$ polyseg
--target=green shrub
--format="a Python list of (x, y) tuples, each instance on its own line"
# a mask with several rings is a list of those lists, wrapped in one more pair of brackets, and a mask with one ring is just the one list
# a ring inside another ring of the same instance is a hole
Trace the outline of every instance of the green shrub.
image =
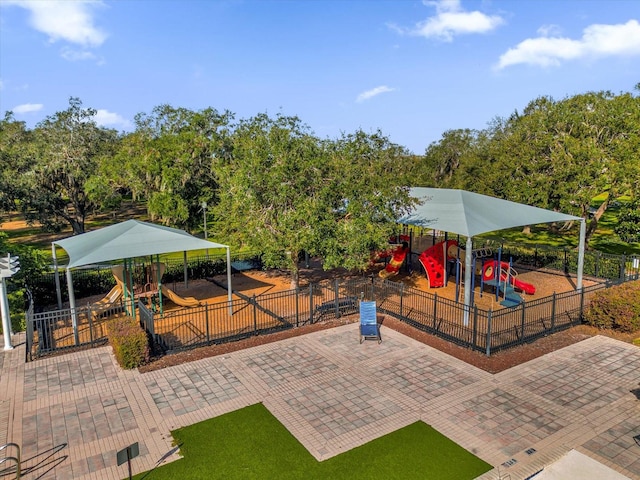
[(120, 366), (124, 369), (131, 369), (136, 368), (149, 360), (149, 344), (147, 334), (139, 325), (136, 320), (130, 317), (123, 317), (114, 319), (108, 322), (108, 337), (115, 356)]
[(585, 312), (584, 317), (586, 323), (601, 329), (611, 329), (627, 333), (634, 332), (640, 330), (640, 281), (634, 281), (625, 283), (608, 289), (597, 292), (594, 296)]

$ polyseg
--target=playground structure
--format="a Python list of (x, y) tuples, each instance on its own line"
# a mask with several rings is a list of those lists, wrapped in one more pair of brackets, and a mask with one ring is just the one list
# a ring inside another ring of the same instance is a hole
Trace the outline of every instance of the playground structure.
[(111, 268), (116, 284), (107, 295), (92, 305), (92, 309), (97, 316), (111, 308), (123, 298), (127, 304), (127, 299), (144, 299), (153, 309), (162, 313), (164, 309), (164, 297), (179, 307), (196, 307), (202, 303), (194, 297), (182, 297), (162, 283), (162, 277), (166, 269), (166, 264), (157, 261), (145, 266), (135, 266), (126, 261), (124, 265), (117, 265)]
[[(502, 297), (501, 305), (508, 307), (517, 306), (524, 302), (524, 298), (516, 292), (516, 289), (530, 295), (535, 294), (535, 286), (517, 278), (518, 272), (514, 270), (510, 262), (501, 261), (501, 250), (494, 259), (491, 249), (486, 248), (472, 250), (472, 260), (471, 291), (473, 291), (476, 276), (480, 276), (480, 295), (482, 296), (485, 284), (494, 287), (497, 301)], [(437, 243), (423, 251), (418, 258), (425, 271), (429, 288), (438, 288), (446, 286), (448, 277), (453, 269), (456, 279), (456, 301), (458, 301), (462, 275), (466, 267), (465, 262), (466, 255), (461, 255), (461, 248), (456, 240), (446, 240)]]
[(455, 260), (458, 256), (458, 250), (459, 248), (457, 240), (444, 240), (423, 251), (418, 258), (424, 269), (427, 277), (429, 288), (437, 288), (446, 286), (447, 275), (445, 275), (445, 269), (449, 261)]

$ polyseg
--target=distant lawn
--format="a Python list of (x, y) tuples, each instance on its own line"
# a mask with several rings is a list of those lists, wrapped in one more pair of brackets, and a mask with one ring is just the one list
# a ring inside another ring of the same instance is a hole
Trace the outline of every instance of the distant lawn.
[(176, 479), (306, 479), (368, 479), (417, 479), (458, 480), (472, 479), (490, 470), (491, 466), (462, 448), (429, 426), (420, 421), (347, 452), (322, 462), (317, 461), (261, 403), (172, 432), (184, 458), (136, 476), (137, 480)]
[[(558, 248), (577, 248), (579, 240), (579, 222), (575, 222), (572, 228), (568, 231), (554, 231), (546, 224), (531, 226), (531, 235), (525, 235), (520, 227), (479, 235), (475, 240), (488, 239), (509, 244), (518, 244), (526, 246), (532, 246)], [(640, 242), (632, 243), (625, 243), (615, 234), (614, 229), (617, 223), (617, 217), (620, 210), (620, 204), (610, 205), (598, 223), (598, 227), (589, 242), (589, 248), (606, 253), (620, 255), (640, 255)], [(603, 200), (594, 201), (592, 207), (597, 208)]]

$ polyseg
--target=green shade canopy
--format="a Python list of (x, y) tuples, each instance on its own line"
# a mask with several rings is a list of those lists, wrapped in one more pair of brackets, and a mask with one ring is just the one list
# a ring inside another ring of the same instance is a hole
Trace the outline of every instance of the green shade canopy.
[[(410, 189), (410, 196), (420, 201), (408, 215), (399, 219), (398, 223), (418, 226), (467, 236), (465, 251), (465, 265), (471, 265), (472, 259), (473, 237), (480, 234), (521, 226), (555, 222), (580, 221), (580, 235), (578, 253), (577, 289), (582, 289), (585, 241), (585, 222), (583, 218), (556, 212), (462, 190), (415, 187)], [(464, 288), (464, 325), (467, 326), (469, 321), (469, 310), (471, 303), (471, 288)], [(472, 268), (465, 268), (464, 285), (471, 285)]]
[(68, 268), (110, 261), (183, 251), (199, 250), (221, 248), (228, 248), (227, 246), (195, 237), (182, 230), (134, 220), (127, 221), (97, 230), (52, 242), (66, 251), (69, 257)]
[[(79, 345), (77, 319), (73, 287), (72, 268), (104, 262), (183, 251), (202, 250), (220, 248), (226, 249), (229, 314), (233, 314), (231, 305), (232, 299), (231, 270), (230, 248), (226, 245), (220, 244), (197, 238), (182, 230), (134, 220), (127, 221), (100, 229), (52, 242), (52, 255), (56, 273), (55, 277), (58, 302), (58, 308), (62, 309), (62, 303), (56, 256), (56, 246), (63, 248), (69, 256), (69, 262), (66, 268), (69, 302), (72, 315), (75, 343)], [(186, 253), (185, 255), (185, 284), (186, 282)]]
[(458, 234), (468, 237), (473, 237), (479, 234), (521, 226), (555, 222), (576, 221), (582, 220), (581, 217), (574, 216), (462, 190), (415, 187), (410, 189), (410, 195), (421, 202), (412, 211), (397, 222), (407, 224)]

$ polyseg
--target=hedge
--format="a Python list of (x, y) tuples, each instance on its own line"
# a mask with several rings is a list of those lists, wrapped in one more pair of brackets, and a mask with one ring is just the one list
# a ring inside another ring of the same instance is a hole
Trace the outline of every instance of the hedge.
[(596, 293), (590, 303), (585, 312), (584, 317), (585, 322), (600, 329), (611, 329), (627, 333), (631, 333), (640, 330), (640, 281), (632, 281), (603, 290)]
[(108, 337), (117, 361), (123, 369), (133, 369), (149, 361), (150, 351), (148, 338), (146, 333), (133, 317), (121, 317), (111, 320), (107, 323)]

